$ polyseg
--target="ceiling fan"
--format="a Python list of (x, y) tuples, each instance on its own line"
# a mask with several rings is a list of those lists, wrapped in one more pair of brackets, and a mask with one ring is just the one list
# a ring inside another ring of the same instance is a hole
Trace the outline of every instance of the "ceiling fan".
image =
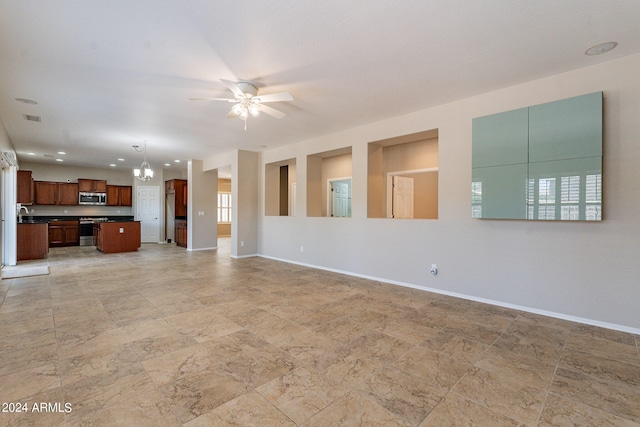
[(293, 101), (294, 99), (290, 93), (284, 92), (262, 95), (258, 95), (258, 89), (253, 83), (241, 81), (237, 82), (221, 79), (222, 82), (230, 89), (235, 98), (188, 98), (191, 100), (203, 100), (226, 101), (234, 104), (226, 118), (239, 118), (244, 121), (244, 128), (246, 131), (246, 121), (249, 116), (254, 117), (258, 117), (261, 112), (277, 118), (282, 118), (287, 114), (263, 104), (270, 102)]

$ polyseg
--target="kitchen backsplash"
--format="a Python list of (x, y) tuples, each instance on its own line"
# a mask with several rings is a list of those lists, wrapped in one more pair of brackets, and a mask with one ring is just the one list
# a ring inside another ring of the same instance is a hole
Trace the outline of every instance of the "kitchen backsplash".
[(133, 215), (133, 211), (132, 207), (126, 206), (59, 206), (37, 205), (28, 206), (29, 214), (33, 216), (54, 216), (58, 215), (65, 216), (96, 216), (129, 215)]

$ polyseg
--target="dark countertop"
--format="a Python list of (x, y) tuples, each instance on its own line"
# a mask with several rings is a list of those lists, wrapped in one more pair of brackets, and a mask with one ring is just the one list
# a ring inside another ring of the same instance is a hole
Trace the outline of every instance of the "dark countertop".
[(58, 221), (74, 221), (87, 218), (93, 219), (96, 218), (108, 218), (108, 222), (126, 222), (133, 221), (134, 217), (130, 215), (114, 216), (99, 215), (89, 216), (43, 216), (23, 215), (23, 219), (22, 223), (34, 224), (35, 223), (46, 223)]

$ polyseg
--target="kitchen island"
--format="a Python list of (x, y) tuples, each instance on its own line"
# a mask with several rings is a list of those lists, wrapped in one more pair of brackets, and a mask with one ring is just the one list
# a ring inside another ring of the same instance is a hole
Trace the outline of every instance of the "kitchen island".
[(141, 244), (141, 230), (139, 221), (107, 221), (94, 224), (93, 232), (94, 238), (94, 243), (97, 249), (106, 254), (111, 253), (128, 252), (137, 251)]

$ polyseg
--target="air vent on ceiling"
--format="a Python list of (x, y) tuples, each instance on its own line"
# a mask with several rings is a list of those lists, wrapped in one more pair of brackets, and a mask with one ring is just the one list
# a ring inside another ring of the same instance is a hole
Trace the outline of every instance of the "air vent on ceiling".
[(41, 116), (31, 115), (27, 114), (23, 114), (23, 116), (25, 119), (25, 120), (37, 122), (41, 122)]

